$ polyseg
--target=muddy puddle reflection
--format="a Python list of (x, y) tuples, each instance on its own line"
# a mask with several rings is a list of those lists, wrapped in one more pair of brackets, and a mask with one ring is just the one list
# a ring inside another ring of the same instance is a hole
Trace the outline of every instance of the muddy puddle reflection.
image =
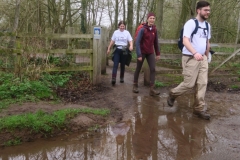
[[(184, 97), (178, 101), (178, 105), (182, 107), (174, 108), (170, 108), (166, 106), (166, 97), (153, 98), (148, 96), (144, 97), (132, 97), (136, 100), (135, 113), (129, 121), (111, 125), (94, 133), (89, 132), (49, 139), (43, 139), (33, 142), (25, 143), (19, 146), (8, 147), (0, 150), (0, 160), (39, 160), (37, 159), (46, 160), (91, 160), (119, 160), (146, 159), (159, 160), (163, 159), (172, 160), (183, 160), (194, 159), (204, 154), (212, 152), (212, 148), (208, 144), (216, 142), (217, 138), (213, 135), (207, 126), (209, 122), (202, 120), (200, 120), (192, 115), (192, 111), (190, 107), (192, 102), (191, 97)], [(186, 107), (186, 100), (190, 103)], [(181, 104), (181, 100), (185, 102)]]

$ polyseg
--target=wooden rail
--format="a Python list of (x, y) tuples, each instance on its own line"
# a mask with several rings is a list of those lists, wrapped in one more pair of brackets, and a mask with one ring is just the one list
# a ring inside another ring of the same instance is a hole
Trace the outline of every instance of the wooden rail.
[[(211, 47), (213, 48), (222, 47), (233, 48), (237, 48), (239, 49), (232, 53), (216, 52), (213, 54), (220, 55), (227, 55), (228, 57), (224, 60), (217, 66), (211, 71), (210, 75), (212, 74), (223, 65), (228, 61), (234, 57), (234, 56), (239, 55), (240, 55), (240, 44), (231, 44), (215, 43), (211, 43)], [(150, 71), (146, 61), (145, 61), (143, 65), (144, 77), (144, 85), (148, 85), (150, 82)], [(182, 56), (181, 53), (172, 54), (166, 53), (161, 53), (161, 59), (173, 59), (171, 60), (177, 59), (181, 59)], [(176, 39), (159, 39), (159, 44), (177, 44), (178, 40)]]
[[(9, 33), (1, 33), (0, 38), (13, 37), (17, 37), (16, 48), (12, 49), (7, 49), (9, 54), (10, 53), (16, 54), (15, 59), (15, 73), (23, 70), (22, 65), (21, 58), (24, 54), (28, 54), (31, 56), (47, 59), (49, 55), (53, 55), (54, 57), (58, 56), (60, 57), (64, 55), (73, 55), (77, 57), (75, 61), (76, 65), (64, 67), (47, 67), (43, 70), (48, 72), (59, 71), (88, 71), (90, 74), (90, 78), (93, 84), (99, 84), (101, 81), (101, 73), (106, 73), (106, 48), (107, 44), (106, 39), (106, 29), (99, 26), (92, 26), (92, 34), (75, 34), (73, 28), (68, 28), (68, 33), (61, 34), (57, 34), (53, 33), (50, 29), (46, 29), (46, 32), (42, 34), (23, 33), (16, 35)], [(23, 49), (23, 42), (30, 38), (34, 38), (44, 40), (45, 38), (45, 48), (36, 49), (38, 48), (31, 49), (26, 48), (32, 45), (30, 44)], [(78, 49), (72, 44), (72, 40), (87, 41), (90, 43), (90, 48), (86, 49)], [(67, 47), (63, 49), (58, 48), (54, 49), (52, 48), (51, 43), (54, 39), (55, 41), (60, 40), (65, 40), (67, 43)], [(101, 30), (101, 34), (95, 39), (93, 29), (96, 27)], [(77, 63), (81, 63), (81, 65), (77, 65)]]

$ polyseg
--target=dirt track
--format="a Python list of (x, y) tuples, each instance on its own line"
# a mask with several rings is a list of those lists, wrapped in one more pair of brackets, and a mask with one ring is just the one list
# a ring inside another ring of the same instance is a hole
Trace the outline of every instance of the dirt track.
[[(36, 103), (28, 103), (20, 106), (14, 105), (5, 110), (0, 113), (0, 117), (7, 115), (11, 115), (34, 112), (40, 109), (47, 112), (51, 112), (58, 109), (65, 108), (94, 107), (92, 108), (109, 108), (111, 111), (111, 115), (106, 118), (90, 115), (80, 115), (71, 121), (69, 126), (70, 130), (67, 132), (75, 132), (84, 129), (86, 129), (97, 123), (104, 125), (110, 123), (115, 123), (123, 121), (128, 121), (136, 112), (134, 107), (136, 104), (136, 100), (138, 96), (146, 97), (148, 94), (149, 88), (143, 85), (143, 81), (140, 81), (139, 86), (140, 93), (138, 94), (132, 93), (132, 86), (133, 72), (128, 68), (129, 71), (125, 74), (125, 83), (119, 83), (119, 78), (113, 88), (110, 83), (111, 71), (111, 66), (107, 68), (107, 74), (102, 76), (102, 84), (87, 91), (85, 90), (81, 93), (82, 97), (78, 97), (80, 91), (76, 89), (76, 93), (72, 92), (70, 97), (76, 96), (74, 103), (67, 103), (59, 105), (54, 105), (43, 102), (35, 104)], [(229, 92), (227, 86), (222, 83), (211, 82), (206, 93), (206, 100), (209, 112), (212, 116), (211, 121), (204, 121), (200, 119), (198, 120), (206, 126), (208, 132), (211, 132), (213, 139), (211, 145), (213, 152), (208, 154), (207, 158), (202, 155), (196, 159), (209, 159), (209, 157), (221, 157), (221, 159), (237, 159), (240, 148), (240, 143), (239, 138), (240, 128), (239, 124), (240, 118), (240, 110), (239, 91)], [(37, 138), (41, 138), (43, 135), (32, 135), (28, 132), (24, 131), (16, 132), (14, 136), (22, 136), (24, 141), (31, 141)], [(160, 89), (161, 93), (159, 97), (159, 107), (167, 107), (166, 100), (169, 88), (165, 87)], [(174, 108), (177, 110), (187, 102), (186, 97), (183, 96), (178, 98)], [(1, 143), (2, 142), (10, 137), (9, 133), (2, 133), (0, 136)], [(191, 114), (191, 108), (187, 108), (186, 115)], [(63, 130), (60, 134), (66, 134)], [(67, 102), (69, 97), (65, 96)], [(187, 94), (191, 96), (191, 92)], [(53, 136), (57, 135), (56, 133), (52, 135)], [(61, 94), (64, 95), (70, 95), (68, 94)]]

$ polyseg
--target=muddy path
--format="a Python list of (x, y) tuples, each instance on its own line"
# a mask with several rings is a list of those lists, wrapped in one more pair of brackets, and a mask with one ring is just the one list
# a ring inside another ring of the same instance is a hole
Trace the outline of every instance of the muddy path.
[[(22, 114), (20, 113), (34, 112), (40, 109), (49, 112), (62, 108), (77, 108), (81, 107), (104, 108), (109, 108), (111, 111), (110, 117), (105, 118), (89, 115), (80, 115), (70, 122), (68, 133), (62, 131), (60, 135), (72, 134), (88, 128), (98, 123), (103, 127), (108, 125), (113, 126), (127, 122), (131, 125), (129, 131), (134, 135), (131, 140), (131, 146), (135, 146), (131, 151), (135, 155), (130, 159), (144, 159), (146, 155), (142, 155), (139, 153), (148, 153), (150, 157), (154, 156), (149, 153), (155, 153), (164, 159), (186, 159), (230, 159), (234, 160), (240, 159), (239, 153), (240, 149), (240, 127), (239, 123), (240, 119), (240, 97), (238, 91), (233, 92), (229, 92), (227, 86), (217, 81), (211, 82), (206, 95), (206, 99), (208, 110), (212, 117), (210, 121), (200, 119), (192, 115), (193, 93), (190, 92), (178, 98), (172, 108), (168, 107), (166, 101), (169, 88), (165, 87), (161, 88), (159, 97), (150, 97), (148, 94), (149, 88), (143, 85), (143, 81), (139, 81), (139, 94), (132, 93), (132, 89), (133, 69), (128, 67), (125, 76), (125, 83), (120, 83), (118, 78), (115, 86), (111, 86), (111, 64), (107, 68), (107, 74), (102, 76), (102, 84), (88, 92), (84, 91), (85, 96), (81, 99), (77, 99), (71, 103), (64, 103), (55, 105), (44, 102), (38, 103), (29, 103), (21, 105), (14, 105), (5, 110), (0, 113), (0, 117), (7, 115)], [(18, 136), (22, 136), (24, 141), (33, 141), (37, 138), (44, 138), (40, 135), (32, 135), (28, 133), (19, 131)], [(2, 140), (9, 137), (9, 133), (1, 133), (0, 138)], [(6, 148), (1, 148), (0, 153), (6, 151)], [(140, 74), (140, 80), (143, 80), (143, 74)], [(53, 137), (59, 135), (57, 133), (52, 135)], [(155, 138), (153, 139), (148, 139), (149, 136)], [(156, 150), (156, 145), (161, 147)], [(151, 140), (151, 144), (147, 143)], [(128, 138), (123, 136), (122, 138)]]

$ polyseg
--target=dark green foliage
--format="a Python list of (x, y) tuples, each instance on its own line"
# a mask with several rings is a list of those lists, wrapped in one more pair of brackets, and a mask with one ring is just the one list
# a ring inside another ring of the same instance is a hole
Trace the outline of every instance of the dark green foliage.
[(54, 94), (53, 89), (60, 86), (64, 86), (64, 84), (68, 81), (71, 76), (71, 74), (59, 73), (61, 74), (48, 74), (46, 73), (41, 76), (38, 80), (31, 80), (30, 81), (28, 77), (22, 77), (21, 79), (17, 77), (10, 73), (1, 73), (0, 76), (0, 109), (5, 108), (10, 104), (21, 102), (44, 100), (52, 99), (55, 97), (56, 100), (55, 92)]
[(43, 133), (50, 133), (52, 132), (54, 128), (58, 128), (65, 127), (68, 121), (66, 121), (74, 117), (79, 113), (92, 114), (104, 116), (107, 116), (110, 112), (109, 110), (105, 109), (94, 109), (84, 108), (80, 109), (78, 108), (76, 109), (64, 109), (56, 111), (51, 114), (46, 113), (41, 110), (35, 113), (29, 113), (21, 115), (15, 115), (2, 118), (0, 118), (0, 133), (3, 129), (6, 130), (11, 131), (15, 129), (28, 129), (32, 131), (33, 132), (38, 133), (42, 132)]

